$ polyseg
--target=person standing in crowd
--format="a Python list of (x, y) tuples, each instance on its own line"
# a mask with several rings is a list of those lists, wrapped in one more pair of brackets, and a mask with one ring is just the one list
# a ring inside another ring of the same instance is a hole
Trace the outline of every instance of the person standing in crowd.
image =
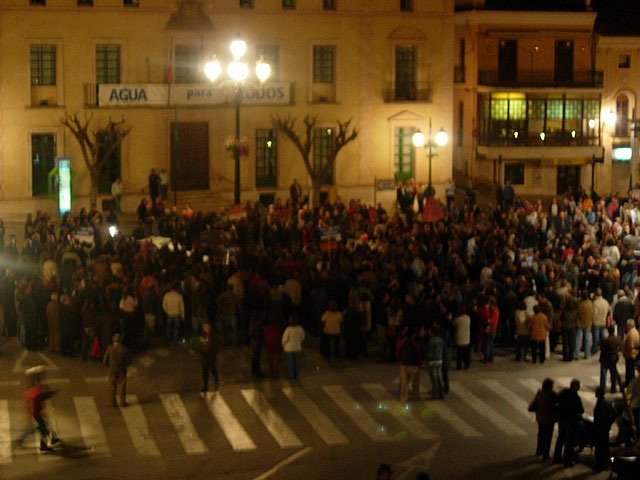
[(60, 298), (61, 348), (61, 352), (63, 356), (71, 356), (74, 352), (74, 342), (76, 338), (75, 319), (75, 314), (72, 305), (70, 296), (64, 293)]
[(150, 172), (149, 179), (149, 193), (151, 200), (151, 205), (155, 205), (156, 201), (160, 194), (160, 178), (153, 167)]
[(513, 187), (510, 180), (506, 180), (505, 185), (502, 191), (502, 195), (504, 203), (504, 209), (507, 210), (513, 206), (514, 199), (515, 195)]
[(455, 197), (455, 183), (452, 178), (449, 178), (446, 183), (445, 185), (446, 205), (448, 207), (450, 206), (452, 201), (454, 201)]
[(636, 432), (640, 432), (640, 362), (636, 362), (634, 366), (636, 371), (635, 376), (628, 385), (626, 393), (627, 397), (627, 402), (632, 413), (633, 419), (633, 423)]
[[(427, 336), (426, 345), (424, 349), (432, 389), (431, 395), (433, 399), (444, 399), (446, 393), (442, 374), (444, 347), (445, 343), (443, 339), (433, 327), (426, 332)], [(418, 374), (418, 383), (411, 389), (414, 393), (415, 399), (419, 399), (419, 371)], [(423, 362), (420, 357), (420, 364)], [(424, 335), (424, 330), (421, 334)]]
[(561, 311), (561, 317), (562, 353), (563, 361), (568, 362), (572, 361), (574, 357), (574, 351), (576, 344), (577, 313), (578, 309), (578, 302), (577, 300), (570, 291), (568, 291), (565, 298), (563, 307)]
[(298, 205), (302, 198), (302, 189), (300, 185), (297, 181), (298, 180), (294, 178), (293, 182), (291, 185), (289, 190), (290, 194), (291, 202), (294, 207)]
[(599, 286), (596, 290), (595, 297), (592, 303), (593, 312), (592, 323), (593, 340), (592, 355), (595, 355), (599, 349), (599, 342), (603, 339), (608, 317), (611, 313), (611, 308), (608, 301), (602, 296), (602, 290)]
[(235, 296), (233, 292), (233, 286), (228, 283), (225, 290), (219, 294), (216, 300), (216, 315), (225, 332), (225, 336), (229, 341), (232, 346), (237, 346), (238, 342), (239, 324), (238, 319), (239, 315), (238, 308), (238, 304)]
[(288, 373), (288, 378), (295, 380), (299, 379), (300, 360), (300, 356), (302, 348), (302, 344), (305, 338), (305, 332), (302, 326), (298, 325), (298, 320), (296, 315), (291, 315), (289, 319), (289, 325), (284, 331), (282, 339), (282, 345), (287, 359)]
[(214, 379), (214, 390), (218, 391), (219, 385), (219, 377), (217, 365), (217, 356), (221, 346), (221, 337), (219, 324), (214, 328), (208, 323), (203, 324), (201, 335), (198, 336), (197, 350), (200, 355), (201, 361), (203, 388), (202, 386), (201, 392), (208, 392), (208, 381), (210, 373)]
[(616, 418), (616, 413), (614, 408), (610, 402), (605, 398), (605, 390), (601, 385), (595, 389), (595, 395), (597, 399), (594, 409), (594, 415), (593, 429), (595, 453), (595, 457), (596, 461), (594, 469), (598, 471), (606, 470), (610, 465), (609, 442), (610, 429)]
[(335, 300), (331, 300), (327, 311), (322, 315), (321, 320), (323, 326), (322, 331), (322, 353), (325, 358), (330, 359), (332, 351), (335, 359), (338, 360), (340, 357), (340, 342), (341, 326), (344, 320), (343, 315), (338, 309), (338, 305)]
[(600, 387), (604, 390), (606, 390), (606, 383), (607, 371), (610, 373), (611, 393), (616, 393), (616, 386), (619, 380), (619, 375), (617, 369), (617, 364), (620, 347), (620, 343), (618, 338), (615, 334), (615, 329), (612, 325), (607, 328), (608, 336), (600, 342), (600, 356), (599, 360), (600, 364)]
[(109, 392), (110, 404), (113, 408), (117, 407), (116, 398), (116, 394), (118, 393), (121, 408), (128, 406), (126, 399), (127, 369), (131, 362), (131, 359), (128, 348), (120, 343), (121, 339), (120, 334), (117, 333), (113, 335), (113, 343), (107, 349), (103, 357), (103, 363), (109, 368)]
[(254, 377), (259, 378), (263, 378), (264, 376), (261, 366), (261, 355), (264, 339), (264, 333), (263, 331), (265, 326), (264, 319), (264, 312), (261, 310), (255, 309), (251, 314), (249, 325), (249, 332), (251, 356), (251, 372)]
[(160, 188), (161, 198), (163, 202), (167, 200), (168, 196), (169, 181), (170, 179), (168, 174), (165, 168), (161, 168), (159, 175)]
[(113, 206), (116, 212), (120, 213), (122, 212), (121, 205), (121, 201), (123, 189), (123, 186), (119, 177), (114, 180), (111, 186), (111, 191)]
[(492, 298), (489, 302), (488, 308), (488, 316), (484, 319), (486, 323), (483, 324), (482, 341), (484, 360), (486, 364), (492, 364), (494, 361), (494, 344), (499, 322), (499, 318), (500, 312), (496, 304), (496, 300)]
[(466, 312), (466, 307), (461, 305), (458, 316), (454, 319), (455, 330), (454, 341), (456, 349), (456, 366), (457, 370), (461, 369), (463, 364), (465, 369), (470, 368), (471, 356), (471, 349), (470, 342), (471, 338), (470, 331), (470, 325), (471, 321), (470, 317)]
[(546, 315), (542, 313), (539, 306), (535, 304), (534, 309), (534, 314), (528, 321), (528, 328), (532, 346), (532, 363), (536, 363), (539, 357), (541, 365), (545, 360), (545, 342), (550, 328), (549, 321)]
[(409, 389), (411, 385), (412, 399), (419, 400), (419, 387), (420, 383), (419, 372), (420, 365), (422, 364), (422, 346), (418, 340), (418, 336), (406, 327), (399, 338), (396, 350), (396, 357), (400, 363), (400, 391), (401, 401), (406, 402), (409, 400)]
[(121, 299), (119, 307), (122, 313), (121, 319), (122, 323), (120, 330), (123, 335), (123, 343), (128, 346), (132, 346), (135, 345), (136, 337), (135, 313), (138, 307), (138, 299), (132, 286), (128, 286), (125, 290)]
[(629, 318), (626, 322), (626, 333), (624, 337), (622, 349), (625, 362), (625, 387), (629, 384), (634, 377), (634, 364), (638, 358), (638, 353), (640, 349), (640, 334), (637, 329), (635, 321), (633, 318)]
[(634, 308), (632, 301), (622, 288), (618, 293), (618, 298), (613, 308), (613, 321), (617, 328), (618, 332), (618, 336), (621, 343), (624, 341), (624, 337), (627, 330), (626, 327), (627, 320), (633, 318)]
[(280, 359), (283, 351), (282, 342), (282, 338), (283, 332), (276, 318), (271, 318), (270, 322), (264, 329), (264, 338), (265, 350), (269, 363), (269, 371), (270, 377), (276, 379), (280, 378)]
[(538, 425), (538, 431), (536, 452), (536, 456), (542, 456), (543, 460), (549, 459), (550, 450), (554, 426), (557, 420), (558, 400), (558, 396), (553, 389), (553, 379), (547, 378), (542, 382), (542, 387), (538, 392), (530, 404), (528, 411), (535, 412)]
[(581, 300), (578, 305), (577, 316), (576, 342), (574, 352), (574, 360), (578, 360), (583, 346), (583, 337), (584, 339), (584, 346), (585, 358), (589, 358), (591, 354), (591, 332), (593, 313), (593, 306), (586, 289), (581, 292)]
[(559, 431), (554, 451), (554, 461), (558, 463), (563, 462), (565, 467), (569, 467), (574, 465), (574, 445), (579, 419), (584, 412), (582, 402), (578, 394), (580, 387), (580, 381), (574, 378), (570, 383), (570, 387), (562, 390), (558, 395), (558, 417)]
[(177, 287), (175, 282), (171, 282), (168, 290), (163, 297), (162, 306), (167, 318), (166, 331), (166, 341), (171, 344), (175, 344), (178, 342), (181, 324), (184, 320), (185, 314), (184, 300), (182, 294), (177, 291)]
[(49, 343), (48, 347), (50, 352), (59, 353), (61, 350), (62, 339), (61, 324), (60, 309), (59, 296), (57, 292), (51, 292), (51, 299), (47, 306), (47, 310), (46, 310), (49, 332)]
[(526, 307), (524, 301), (520, 301), (516, 310), (514, 318), (515, 320), (515, 333), (516, 337), (515, 354), (516, 361), (526, 361), (527, 352), (529, 348), (530, 336), (528, 327)]

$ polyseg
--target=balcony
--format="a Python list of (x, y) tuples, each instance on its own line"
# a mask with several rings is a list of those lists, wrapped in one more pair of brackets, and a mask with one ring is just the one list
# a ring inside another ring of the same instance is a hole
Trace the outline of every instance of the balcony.
[(385, 85), (383, 92), (383, 98), (386, 103), (403, 102), (431, 102), (431, 83), (429, 82), (418, 83), (414, 82), (400, 83), (393, 82)]
[(454, 69), (454, 83), (464, 83), (465, 81), (465, 70), (464, 66), (455, 66)]
[(507, 87), (571, 87), (594, 88), (602, 88), (603, 84), (603, 72), (594, 70), (569, 72), (571, 73), (559, 78), (553, 70), (518, 70), (515, 79), (508, 71), (506, 75), (495, 68), (494, 70), (478, 70), (478, 84), (486, 86)]
[(570, 132), (550, 132), (545, 134), (544, 141), (539, 134), (528, 134), (525, 132), (516, 132), (507, 135), (503, 132), (489, 133), (485, 135), (480, 134), (478, 138), (478, 144), (482, 146), (497, 147), (555, 147), (578, 146), (598, 146), (600, 141), (597, 136), (581, 135), (577, 132), (573, 134)]

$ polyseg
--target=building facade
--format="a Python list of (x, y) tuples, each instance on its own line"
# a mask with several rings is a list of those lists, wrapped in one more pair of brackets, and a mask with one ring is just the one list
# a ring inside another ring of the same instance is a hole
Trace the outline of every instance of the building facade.
[(485, 10), (481, 1), (470, 8), (455, 13), (455, 42), (456, 56), (454, 102), (454, 166), (470, 176), (495, 183), (511, 182), (516, 194), (551, 195), (583, 188), (587, 192), (605, 185), (602, 162), (602, 140), (605, 130), (602, 120), (602, 97), (603, 73), (595, 67), (596, 42), (593, 28), (596, 14), (587, 10), (568, 12)]
[[(263, 85), (250, 77), (244, 86), (239, 111), (239, 132), (248, 139), (249, 153), (241, 157), (241, 201), (285, 197), (295, 177), (306, 190), (311, 183), (301, 158), (291, 141), (273, 128), (272, 116), (293, 117), (302, 133), (302, 120), (307, 114), (318, 117), (313, 133), (312, 162), (325, 163), (339, 121), (351, 120), (359, 136), (341, 151), (324, 189), (345, 199), (354, 197), (368, 202), (395, 199), (395, 191), (375, 192), (376, 179), (411, 178), (426, 184), (428, 168), (424, 152), (411, 146), (411, 134), (419, 129), (425, 132), (430, 118), (436, 128), (452, 132), (454, 13), (453, 0), (208, 0), (0, 0), (0, 193), (1, 210), (19, 212), (57, 208), (49, 196), (49, 173), (59, 157), (69, 157), (75, 174), (73, 189), (77, 198), (74, 210), (87, 203), (90, 182), (79, 145), (59, 120), (67, 113), (90, 117), (93, 127), (100, 128), (110, 119), (123, 120), (132, 131), (102, 170), (98, 189), (107, 197), (111, 181), (120, 176), (124, 185), (124, 208), (132, 209), (147, 192), (150, 168), (170, 172), (170, 189), (178, 192), (178, 204), (202, 197), (219, 206), (233, 201), (234, 162), (224, 143), (235, 136), (234, 84), (208, 82), (202, 67), (215, 54), (223, 63), (229, 59), (229, 43), (239, 34), (248, 44), (246, 59), (250, 64), (261, 57), (272, 65), (272, 75)], [(434, 187), (443, 196), (444, 184), (451, 175), (452, 144), (442, 148), (432, 165)]]

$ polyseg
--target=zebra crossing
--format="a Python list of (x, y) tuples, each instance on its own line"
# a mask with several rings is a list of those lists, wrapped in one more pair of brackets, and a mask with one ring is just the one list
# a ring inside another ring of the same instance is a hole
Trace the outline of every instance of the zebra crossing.
[[(297, 449), (311, 445), (322, 444), (328, 447), (339, 447), (362, 442), (391, 442), (410, 438), (416, 440), (438, 440), (446, 431), (468, 440), (494, 436), (497, 430), (503, 435), (520, 438), (535, 434), (534, 416), (525, 409), (541, 383), (541, 379), (504, 377), (451, 381), (451, 394), (443, 401), (422, 400), (405, 404), (399, 400), (393, 386), (374, 383), (317, 386), (283, 383), (199, 394), (170, 392), (153, 395), (142, 404), (134, 393), (126, 396), (129, 406), (113, 410), (95, 397), (88, 395), (57, 398), (54, 404), (47, 407), (48, 422), (63, 440), (82, 444), (91, 456), (106, 457), (128, 454), (150, 458), (177, 454), (200, 455), (219, 450), (221, 441), (231, 453), (251, 452), (266, 448)], [(17, 399), (0, 399), (0, 464), (10, 464), (25, 453), (11, 443), (26, 425), (24, 408)], [(127, 449), (123, 448), (120, 440), (109, 440), (115, 429), (128, 435)], [(587, 412), (592, 406), (592, 392), (587, 391), (582, 394)], [(59, 460), (60, 456), (35, 455), (39, 461)], [(557, 385), (564, 386), (570, 381), (569, 377), (557, 379)], [(29, 441), (28, 447), (40, 445), (38, 438)], [(213, 423), (222, 434), (210, 430), (209, 423)]]

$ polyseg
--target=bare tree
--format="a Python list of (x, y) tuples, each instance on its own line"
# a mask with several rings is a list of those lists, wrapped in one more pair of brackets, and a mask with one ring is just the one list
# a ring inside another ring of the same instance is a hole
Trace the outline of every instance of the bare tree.
[[(77, 113), (71, 114), (65, 112), (65, 116), (60, 121), (73, 134), (80, 146), (86, 166), (90, 176), (90, 204), (96, 203), (98, 194), (98, 187), (100, 171), (111, 155), (122, 143), (131, 130), (131, 127), (124, 127), (125, 120), (115, 121), (110, 118), (105, 127), (90, 131), (90, 124), (94, 115), (85, 115), (83, 120), (79, 118)], [(104, 147), (101, 152), (100, 146)]]
[(317, 116), (308, 114), (303, 118), (304, 132), (300, 135), (295, 128), (297, 119), (287, 115), (286, 117), (272, 116), (272, 122), (275, 128), (283, 132), (294, 144), (302, 156), (307, 171), (312, 181), (312, 200), (314, 204), (317, 200), (324, 180), (329, 173), (333, 171), (337, 155), (344, 146), (356, 138), (358, 134), (358, 130), (354, 127), (350, 128), (351, 120), (343, 122), (337, 121), (338, 128), (336, 133), (332, 130), (333, 141), (331, 143), (331, 149), (327, 161), (324, 165), (314, 165), (311, 159), (311, 155), (314, 129), (317, 123)]

